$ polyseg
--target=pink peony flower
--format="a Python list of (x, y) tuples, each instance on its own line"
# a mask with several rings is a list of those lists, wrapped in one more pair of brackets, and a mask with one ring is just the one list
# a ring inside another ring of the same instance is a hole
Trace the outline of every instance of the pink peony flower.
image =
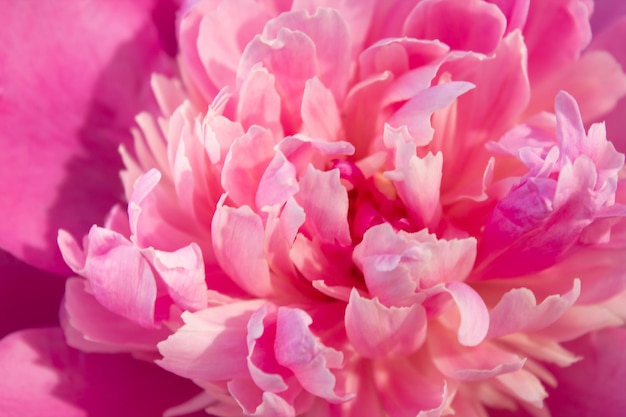
[[(626, 276), (620, 257), (626, 249), (626, 188), (624, 181), (626, 58), (620, 40), (626, 29), (626, 11), (608, 1), (574, 0), (463, 1), (455, 0), (319, 2), (307, 1), (198, 0), (176, 4), (148, 1), (104, 5), (90, 4), (78, 11), (61, 3), (31, 12), (28, 5), (10, 5), (7, 22), (39, 21), (56, 15), (44, 37), (62, 22), (72, 21), (77, 34), (97, 23), (84, 39), (67, 38), (86, 49), (54, 48), (38, 64), (56, 63), (70, 56), (88, 67), (73, 66), (52, 86), (46, 77), (35, 80), (50, 101), (25, 97), (44, 107), (13, 107), (0, 114), (8, 134), (42, 139), (42, 133), (26, 123), (42, 111), (44, 132), (60, 140), (58, 147), (72, 149), (61, 162), (35, 141), (15, 147), (3, 140), (8, 168), (32, 149), (43, 171), (22, 169), (5, 189), (3, 204), (13, 206), (0, 224), (2, 247), (34, 265), (59, 274), (74, 271), (65, 283), (59, 329), (24, 330), (0, 341), (0, 372), (19, 383), (3, 386), (0, 408), (7, 415), (40, 415), (50, 409), (60, 415), (182, 415), (197, 412), (218, 416), (500, 416), (621, 415), (624, 359)], [(65, 96), (77, 117), (60, 121), (53, 115)], [(11, 74), (39, 50), (32, 45), (23, 56), (5, 62)], [(16, 45), (27, 26), (15, 22), (3, 36)], [(9, 98), (31, 90), (32, 79), (18, 77)], [(119, 161), (107, 153), (119, 143), (121, 185), (115, 182)], [(176, 37), (165, 29), (177, 6)], [(58, 236), (59, 254), (49, 249), (51, 228)], [(117, 409), (97, 394), (129, 402)], [(17, 327), (55, 323), (36, 317)], [(110, 23), (119, 12), (125, 25)], [(110, 31), (100, 50), (92, 49)], [(45, 210), (32, 205), (40, 197)], [(15, 236), (16, 223), (26, 228)]]

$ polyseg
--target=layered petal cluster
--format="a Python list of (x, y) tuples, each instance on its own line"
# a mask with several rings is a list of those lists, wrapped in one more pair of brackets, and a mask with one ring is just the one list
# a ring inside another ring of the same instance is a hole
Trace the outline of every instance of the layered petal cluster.
[(154, 73), (150, 82), (161, 111), (138, 113), (132, 141), (120, 147), (125, 168), (121, 173), (127, 205), (112, 208), (103, 226), (94, 226), (82, 240), (63, 230), (57, 238), (64, 260), (77, 276), (67, 280), (62, 319), (68, 343), (87, 352), (130, 352), (198, 385), (201, 394), (169, 412), (173, 415), (201, 409), (215, 416), (444, 416), (484, 417), (503, 409), (539, 417), (558, 415), (559, 402), (546, 402), (548, 388), (559, 385), (559, 370), (581, 359), (565, 343), (596, 330), (623, 325), (626, 315), (620, 303), (626, 296), (626, 275), (621, 260), (626, 247), (624, 160), (597, 120), (611, 111), (626, 93), (626, 78), (617, 57), (599, 45), (590, 48), (592, 2), (584, 0), (259, 1), (244, 0), (184, 2), (178, 18), (179, 76)]

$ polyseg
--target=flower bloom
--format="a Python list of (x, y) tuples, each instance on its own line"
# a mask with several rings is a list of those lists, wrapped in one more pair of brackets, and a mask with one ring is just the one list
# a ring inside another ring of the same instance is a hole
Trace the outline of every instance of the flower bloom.
[(215, 416), (443, 416), (484, 417), (506, 410), (539, 417), (559, 415), (560, 402), (549, 402), (548, 393), (560, 384), (561, 369), (581, 360), (566, 343), (604, 328), (624, 325), (626, 277), (620, 257), (626, 249), (624, 155), (615, 149), (601, 120), (626, 96), (626, 77), (608, 39), (592, 41), (589, 19), (595, 5), (586, 0), (468, 1), (455, 0), (322, 2), (308, 1), (199, 0), (183, 3), (177, 19), (178, 67), (153, 73), (149, 82), (159, 107), (138, 113), (131, 141), (120, 147), (125, 204), (113, 206), (102, 226), (94, 226), (82, 237), (61, 229), (57, 237), (62, 256), (75, 275), (67, 280), (60, 319), (69, 345), (85, 352), (127, 353), (197, 384), (199, 395), (167, 411), (171, 416), (201, 410)]

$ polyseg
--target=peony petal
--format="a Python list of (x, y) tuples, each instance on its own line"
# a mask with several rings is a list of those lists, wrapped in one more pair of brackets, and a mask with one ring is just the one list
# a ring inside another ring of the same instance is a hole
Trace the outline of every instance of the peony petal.
[(68, 345), (86, 352), (94, 352), (109, 353), (143, 351), (151, 352), (156, 350), (156, 344), (169, 336), (170, 330), (164, 327), (157, 329), (147, 329), (142, 327), (137, 323), (112, 312), (99, 303), (91, 293), (86, 280), (71, 277), (67, 282), (63, 308), (61, 315)]
[(498, 337), (521, 331), (533, 332), (546, 327), (553, 323), (574, 304), (580, 294), (580, 280), (576, 279), (572, 290), (562, 296), (552, 295), (538, 304), (532, 291), (524, 288), (513, 289), (506, 293), (490, 313), (490, 325), (488, 337)]
[[(441, 410), (445, 404), (449, 394), (446, 384), (440, 374), (430, 374), (430, 365), (406, 358), (394, 358), (394, 359), (374, 363), (374, 378), (383, 407), (389, 416), (400, 417), (435, 417), (441, 415)], [(414, 395), (417, 391), (421, 395)]]
[(281, 206), (293, 197), (299, 190), (299, 185), (296, 178), (296, 169), (281, 152), (275, 152), (273, 158), (268, 165), (266, 170), (264, 171), (260, 180), (255, 198), (255, 204), (258, 209), (262, 211), (267, 209), (272, 206)]
[(246, 341), (247, 325), (253, 312), (263, 306), (263, 300), (233, 303), (228, 305), (209, 308), (193, 313), (186, 312), (181, 315), (185, 324), (166, 340), (158, 344), (159, 352), (163, 355), (163, 359), (156, 362), (163, 368), (184, 377), (204, 381), (217, 381), (246, 376), (248, 371), (246, 366), (247, 346)]
[[(233, 0), (225, 2), (220, 2), (214, 10), (204, 16), (200, 22), (197, 36), (192, 43), (196, 46), (199, 59), (202, 63), (204, 71), (217, 91), (226, 86), (234, 87), (236, 78), (237, 70), (242, 54), (247, 44), (252, 40), (254, 36), (262, 30), (266, 20), (270, 17), (269, 11), (261, 4), (250, 0)], [(205, 100), (212, 101), (213, 96), (206, 96)]]
[(146, 0), (110, 3), (89, 2), (78, 8), (62, 0), (47, 2), (34, 8), (28, 3), (16, 3), (9, 0), (0, 5), (3, 11), (0, 21), (2, 46), (16, 52), (0, 57), (2, 95), (0, 118), (3, 139), (0, 143), (0, 205), (6, 209), (0, 221), (0, 246), (22, 259), (37, 266), (64, 274), (69, 272), (56, 247), (56, 231), (61, 228), (80, 236), (94, 223), (102, 221), (109, 208), (120, 200), (122, 187), (116, 176), (122, 165), (116, 147), (131, 140), (129, 129), (140, 109), (156, 109), (150, 91), (150, 74), (153, 70), (170, 72), (167, 52), (174, 54), (174, 2)]
[(156, 281), (151, 266), (138, 249), (127, 239), (113, 231), (93, 226), (85, 240), (81, 264), (77, 263), (74, 257), (78, 247), (64, 231), (59, 232), (59, 245), (70, 266), (78, 274), (87, 278), (95, 298), (106, 308), (147, 328), (155, 327), (155, 304), (157, 293)]
[(435, 366), (447, 377), (462, 381), (473, 381), (488, 380), (493, 377), (502, 374), (517, 371), (523, 367), (525, 359), (509, 352), (492, 343), (485, 343), (472, 347), (466, 347), (461, 345), (449, 335), (447, 330), (436, 328), (430, 329), (428, 343)]
[(274, 347), (278, 363), (292, 370), (301, 385), (308, 391), (331, 402), (345, 402), (353, 397), (349, 394), (341, 394), (336, 392), (336, 378), (330, 369), (340, 367), (343, 360), (342, 353), (331, 348), (325, 346), (309, 331), (309, 326), (312, 322), (311, 316), (301, 310), (282, 306), (278, 311), (276, 326), (276, 337)]
[(273, 157), (275, 141), (270, 130), (257, 126), (252, 126), (245, 135), (235, 139), (225, 159), (221, 179), (223, 190), (229, 194), (229, 198), (237, 205), (247, 205), (251, 208), (255, 208), (255, 198), (259, 184), (259, 181)]
[(155, 270), (167, 286), (169, 295), (176, 304), (184, 310), (195, 311), (207, 307), (207, 285), (205, 281), (205, 275), (203, 258), (202, 253), (197, 244), (193, 243), (188, 246), (182, 248), (174, 252), (168, 252), (156, 250), (147, 250), (142, 253), (149, 259)]
[(351, 239), (348, 222), (348, 209), (349, 205), (347, 191), (341, 183), (338, 169), (325, 172), (320, 171), (309, 165), (308, 169), (300, 182), (300, 190), (295, 196), (296, 201), (301, 205), (306, 214), (305, 226), (309, 228), (311, 234), (323, 243), (346, 246), (351, 243)]
[[(280, 37), (280, 31), (289, 30), (304, 34), (309, 38), (315, 47), (315, 60), (309, 64), (315, 65), (317, 75), (322, 83), (332, 92), (336, 102), (340, 105), (345, 95), (350, 74), (350, 42), (348, 28), (345, 21), (338, 11), (332, 8), (318, 8), (311, 14), (306, 10), (284, 13), (268, 22), (263, 32), (263, 36), (271, 39)], [(292, 61), (289, 66), (295, 66)]]
[(312, 137), (323, 139), (329, 141), (333, 141), (338, 138), (340, 132), (341, 126), (340, 114), (333, 96), (330, 90), (325, 87), (316, 76), (306, 82), (302, 103), (302, 110), (301, 114), (303, 123), (302, 129), (302, 133)]
[(223, 205), (223, 198), (212, 220), (212, 236), (213, 246), (218, 263), (227, 275), (240, 287), (251, 294), (261, 297), (271, 294), (272, 288), (269, 266), (264, 256), (264, 246), (265, 232), (261, 218), (248, 207), (233, 208)]
[(65, 345), (61, 329), (51, 328), (14, 333), (0, 341), (0, 385), (3, 394), (0, 400), (0, 415), (8, 417), (62, 416), (66, 417), (109, 416), (131, 417), (142, 416), (160, 416), (169, 408), (186, 400), (199, 392), (199, 388), (194, 384), (162, 370), (153, 364), (122, 355), (84, 354)]
[(532, 84), (536, 86), (552, 73), (578, 58), (583, 48), (587, 46), (591, 39), (591, 31), (588, 21), (591, 10), (590, 4), (580, 0), (556, 0), (548, 2), (531, 2), (523, 32), (526, 44), (528, 48), (529, 76)]
[(565, 345), (577, 354), (583, 356), (583, 360), (567, 368), (550, 367), (550, 369), (560, 382), (559, 386), (548, 390), (549, 396), (546, 402), (551, 409), (558, 410), (564, 414), (573, 417), (600, 415), (607, 417), (616, 417), (621, 416), (626, 405), (626, 398), (621, 394), (623, 385), (626, 380), (625, 353), (623, 347), (626, 342), (626, 330), (621, 327), (596, 332)]
[(345, 314), (345, 324), (348, 337), (357, 352), (367, 358), (385, 357), (389, 355), (408, 355), (416, 351), (422, 344), (426, 337), (427, 317), (424, 309), (420, 304), (415, 304), (409, 307), (387, 307), (383, 305), (375, 298), (371, 300), (361, 297), (356, 290), (352, 289), (349, 302)]
[(252, 68), (240, 88), (237, 114), (243, 128), (248, 129), (253, 125), (263, 126), (269, 129), (276, 138), (283, 136), (283, 130), (280, 121), (280, 117), (281, 99), (276, 89), (275, 77), (267, 71), (267, 69), (260, 65)]
[(527, 18), (530, 0), (487, 0), (491, 3), (495, 4), (499, 7), (506, 18), (507, 26), (506, 35), (516, 29), (521, 29), (524, 25)]
[(237, 76), (238, 84), (242, 83), (251, 71), (261, 62), (275, 78), (276, 89), (281, 92), (282, 103), (281, 110), (281, 120), (285, 134), (293, 134), (300, 128), (300, 112), (305, 83), (309, 79), (316, 75), (315, 70), (315, 43), (303, 32), (290, 30), (285, 28), (278, 31), (275, 38), (268, 39), (258, 35), (246, 46), (238, 68)]
[[(385, 172), (385, 177), (390, 179), (394, 184), (400, 197), (404, 203), (411, 219), (417, 225), (416, 230), (425, 227), (431, 227), (439, 222), (441, 214), (440, 194), (443, 160), (441, 151), (434, 155), (430, 153), (421, 158), (416, 155), (416, 148), (414, 143), (401, 143), (397, 142), (395, 152), (396, 156), (395, 165), (396, 170)], [(421, 190), (417, 194), (415, 190)]]
[(0, 321), (0, 338), (12, 332), (31, 327), (54, 326), (59, 325), (58, 313), (63, 293), (65, 281), (62, 277), (39, 270), (22, 262), (7, 252), (0, 250), (0, 269), (2, 273), (0, 280), (0, 316), (6, 318)]
[(453, 50), (473, 51), (488, 54), (493, 52), (501, 39), (506, 27), (506, 20), (498, 8), (490, 3), (478, 0), (463, 1), (451, 0), (425, 0), (420, 2), (406, 18), (403, 31), (405, 36), (420, 39), (427, 39), (438, 40), (446, 44)]
[[(589, 48), (592, 51), (605, 51), (611, 54), (624, 71), (626, 67), (626, 55), (621, 41), (626, 35), (626, 8), (623, 3), (616, 3), (605, 0), (597, 0), (595, 6), (592, 18), (592, 26), (596, 34)], [(626, 138), (624, 124), (626, 109), (626, 98), (622, 97), (610, 114), (604, 117), (606, 121), (609, 138), (613, 141), (621, 152), (626, 151)]]
[(466, 346), (475, 346), (482, 342), (486, 336), (489, 328), (489, 313), (482, 299), (478, 293), (465, 283), (459, 282), (450, 282), (441, 289), (450, 295), (456, 304), (460, 315), (460, 324), (458, 330), (458, 340), (461, 345)]

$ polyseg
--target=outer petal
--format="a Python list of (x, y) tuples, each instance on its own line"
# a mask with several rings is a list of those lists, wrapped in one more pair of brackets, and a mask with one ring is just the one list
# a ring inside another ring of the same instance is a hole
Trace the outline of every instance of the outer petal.
[(152, 364), (134, 359), (126, 355), (116, 355), (86, 354), (70, 348), (65, 344), (61, 329), (46, 329), (25, 331), (13, 334), (0, 341), (0, 388), (2, 392), (0, 399), (0, 415), (7, 417), (37, 417), (41, 416), (92, 417), (118, 416), (123, 417), (147, 416), (154, 417), (161, 416), (165, 410), (194, 396), (199, 390), (194, 384), (163, 371)]
[(164, 327), (157, 329), (146, 329), (130, 320), (112, 312), (100, 304), (88, 290), (88, 286), (86, 280), (79, 278), (72, 278), (67, 281), (64, 302), (61, 314), (61, 318), (67, 342), (70, 346), (86, 352), (111, 353), (141, 351), (156, 352), (156, 344), (169, 336), (170, 330)]
[(88, 279), (95, 298), (109, 310), (148, 328), (155, 326), (155, 303), (157, 295), (157, 287), (154, 273), (150, 265), (138, 249), (129, 241), (121, 235), (106, 229), (93, 226), (85, 239), (84, 252), (81, 257), (78, 246), (65, 231), (59, 231), (59, 244), (67, 262), (76, 273)]
[(617, 417), (622, 416), (626, 407), (626, 398), (623, 394), (623, 387), (626, 380), (626, 352), (624, 348), (626, 341), (626, 328), (615, 328), (604, 330), (591, 334), (566, 345), (567, 348), (584, 357), (583, 360), (567, 368), (552, 367), (551, 370), (560, 382), (559, 386), (550, 390), (547, 404), (553, 410), (557, 410), (563, 415), (578, 417), (601, 415), (605, 417)]
[(20, 261), (5, 251), (0, 250), (0, 269), (2, 273), (0, 280), (0, 317), (4, 317), (0, 322), (0, 338), (11, 332), (31, 327), (49, 326), (58, 325), (58, 310), (63, 294), (64, 278), (38, 270)]
[(127, 0), (115, 2), (87, 1), (78, 5), (61, 0), (49, 1), (33, 7), (31, 3), (1, 0), (0, 41), (7, 52), (0, 57), (0, 87), (2, 94), (0, 102), (0, 206), (5, 208), (0, 223), (0, 245), (20, 258), (44, 268), (62, 273), (68, 272), (56, 247), (56, 234), (59, 227), (81, 236), (91, 224), (101, 221), (107, 211), (121, 197), (122, 185), (116, 178), (121, 165), (117, 150), (118, 143), (130, 141), (129, 129), (138, 110), (152, 107), (149, 87), (151, 71), (161, 69), (166, 56), (163, 48), (174, 50), (173, 24), (174, 12), (171, 1)]
[(476, 0), (467, 1), (449, 0), (427, 0), (419, 3), (406, 19), (404, 27), (405, 36), (421, 39), (430, 39), (442, 41), (453, 49), (479, 52), (487, 54), (493, 52), (501, 39), (506, 27), (506, 22), (503, 15), (497, 7), (487, 2)]

